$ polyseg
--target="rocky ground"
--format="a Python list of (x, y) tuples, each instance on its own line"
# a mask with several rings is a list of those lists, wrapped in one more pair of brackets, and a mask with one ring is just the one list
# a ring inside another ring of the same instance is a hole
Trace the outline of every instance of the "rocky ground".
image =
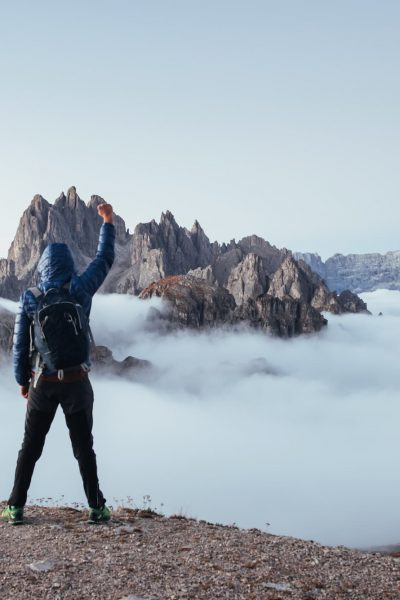
[(103, 525), (90, 525), (85, 522), (86, 512), (72, 508), (27, 507), (26, 524), (21, 526), (0, 525), (0, 598), (4, 600), (41, 599), (83, 600), (93, 598), (104, 600), (231, 599), (275, 599), (331, 600), (348, 599), (379, 600), (400, 598), (400, 564), (396, 554), (368, 553), (341, 547), (325, 547), (314, 542), (273, 535), (255, 530), (244, 530), (184, 518), (180, 516), (165, 518), (150, 511), (121, 508), (115, 511), (111, 523)]

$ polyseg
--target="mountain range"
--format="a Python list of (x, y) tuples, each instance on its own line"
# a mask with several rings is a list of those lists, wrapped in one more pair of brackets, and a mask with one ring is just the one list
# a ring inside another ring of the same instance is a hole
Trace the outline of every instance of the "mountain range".
[[(173, 325), (196, 327), (238, 323), (244, 321), (278, 335), (288, 336), (298, 333), (317, 331), (327, 323), (321, 312), (326, 311), (337, 313), (366, 311), (366, 306), (350, 289), (339, 294), (328, 288), (309, 255), (295, 255), (286, 248), (279, 249), (260, 237), (253, 235), (225, 243), (211, 242), (196, 219), (190, 230), (178, 225), (171, 211), (165, 211), (158, 224), (154, 219), (147, 223), (139, 223), (131, 233), (120, 216), (115, 215), (116, 239), (116, 260), (101, 290), (108, 293), (130, 293), (145, 298), (155, 295), (166, 298), (170, 310), (157, 316)], [(22, 215), (17, 231), (6, 258), (0, 260), (0, 296), (11, 299), (17, 299), (22, 290), (37, 283), (37, 265), (42, 252), (49, 242), (63, 242), (68, 244), (73, 254), (78, 272), (95, 256), (101, 219), (97, 213), (97, 207), (104, 199), (94, 194), (86, 204), (78, 195), (75, 187), (71, 187), (51, 204), (40, 195), (36, 195)]]
[(317, 253), (306, 253), (298, 252), (292, 253), (296, 259), (305, 261), (310, 267), (324, 279), (330, 290), (340, 292), (347, 289), (357, 293), (382, 289), (400, 290), (400, 251), (391, 251), (384, 254), (375, 253), (342, 255), (338, 253), (328, 259), (324, 262)]

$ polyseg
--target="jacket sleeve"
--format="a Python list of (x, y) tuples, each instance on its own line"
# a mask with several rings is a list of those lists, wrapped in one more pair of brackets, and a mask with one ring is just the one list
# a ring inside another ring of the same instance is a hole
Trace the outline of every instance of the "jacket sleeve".
[(101, 227), (98, 246), (95, 259), (88, 265), (86, 270), (80, 275), (80, 281), (85, 291), (92, 296), (93, 296), (104, 281), (114, 261), (115, 229), (114, 225), (110, 223), (104, 223)]
[(21, 296), (15, 323), (13, 341), (13, 363), (15, 379), (20, 386), (28, 386), (31, 377), (30, 352), (30, 328), (31, 320), (26, 311), (24, 304), (25, 293)]

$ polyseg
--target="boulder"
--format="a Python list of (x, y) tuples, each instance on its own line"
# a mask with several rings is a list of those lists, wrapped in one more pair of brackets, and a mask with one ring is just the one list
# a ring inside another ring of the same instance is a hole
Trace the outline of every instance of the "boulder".
[(150, 361), (129, 356), (122, 361), (118, 361), (114, 358), (111, 350), (105, 346), (96, 346), (91, 355), (91, 360), (94, 372), (103, 375), (112, 373), (111, 374), (120, 376), (131, 379), (134, 379), (148, 371), (152, 366)]
[(339, 294), (338, 298), (338, 302), (341, 308), (342, 312), (362, 313), (371, 314), (367, 307), (367, 304), (356, 294), (348, 290), (345, 290)]

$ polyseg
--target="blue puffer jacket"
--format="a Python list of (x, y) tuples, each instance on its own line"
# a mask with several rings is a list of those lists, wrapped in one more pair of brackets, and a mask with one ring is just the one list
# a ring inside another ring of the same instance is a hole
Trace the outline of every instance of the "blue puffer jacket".
[[(44, 292), (51, 288), (61, 287), (70, 280), (70, 293), (82, 306), (89, 318), (91, 308), (92, 298), (103, 282), (114, 261), (115, 226), (110, 223), (104, 223), (101, 228), (96, 257), (81, 275), (76, 274), (73, 258), (67, 245), (57, 243), (48, 245), (42, 254), (38, 267), (40, 278), (39, 289)], [(37, 301), (32, 293), (28, 290), (22, 293), (15, 324), (13, 344), (13, 360), (14, 372), (17, 383), (22, 386), (28, 385), (31, 375), (32, 368), (29, 355), (30, 347), (30, 326), (37, 307)], [(43, 372), (49, 374), (48, 370)]]

